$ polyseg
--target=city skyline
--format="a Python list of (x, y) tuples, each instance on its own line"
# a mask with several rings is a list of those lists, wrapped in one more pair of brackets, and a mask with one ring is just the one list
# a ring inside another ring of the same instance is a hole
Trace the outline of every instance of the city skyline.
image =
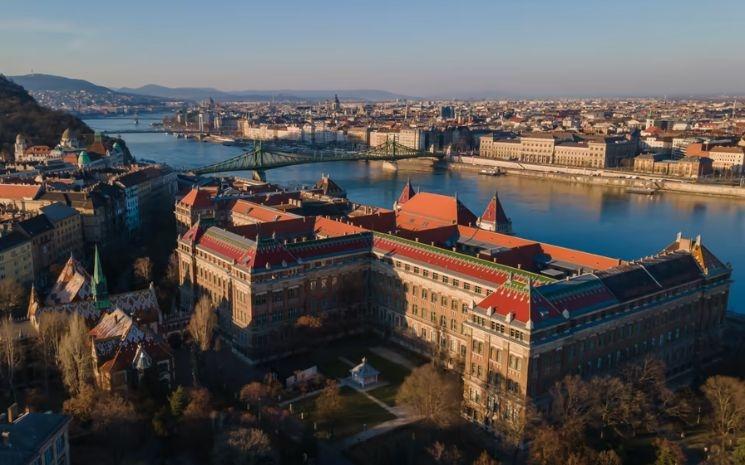
[(37, 72), (84, 79), (114, 88), (156, 84), (174, 87), (213, 87), (226, 90), (380, 89), (415, 97), (436, 98), (615, 96), (669, 96), (743, 94), (745, 90), (739, 77), (745, 70), (745, 59), (737, 51), (737, 20), (745, 11), (745, 5), (732, 1), (718, 1), (703, 12), (693, 1), (596, 5), (580, 0), (561, 5), (540, 1), (500, 4), (474, 1), (455, 9), (445, 3), (408, 2), (403, 6), (384, 1), (374, 7), (330, 1), (312, 5), (292, 2), (281, 8), (269, 5), (244, 6), (218, 0), (207, 10), (192, 1), (174, 5), (130, 3), (126, 9), (97, 4), (85, 0), (69, 5), (43, 1), (29, 5), (14, 1), (7, 4), (0, 25), (0, 41), (14, 46), (0, 48), (1, 73), (9, 75)]

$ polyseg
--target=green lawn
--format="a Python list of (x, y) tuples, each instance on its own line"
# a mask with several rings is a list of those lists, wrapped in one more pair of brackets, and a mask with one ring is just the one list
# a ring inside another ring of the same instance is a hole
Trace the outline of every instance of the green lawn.
[[(344, 387), (340, 390), (343, 404), (343, 411), (334, 425), (318, 425), (319, 430), (329, 431), (333, 426), (334, 438), (340, 438), (353, 435), (363, 430), (363, 425), (367, 425), (368, 428), (396, 417), (360, 393), (349, 387)], [(298, 415), (305, 411), (304, 421), (311, 426), (317, 419), (315, 413), (315, 397), (293, 403), (293, 412)]]

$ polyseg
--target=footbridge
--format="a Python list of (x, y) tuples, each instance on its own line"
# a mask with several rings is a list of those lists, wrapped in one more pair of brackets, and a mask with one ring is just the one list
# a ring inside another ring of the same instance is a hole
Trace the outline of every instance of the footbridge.
[(402, 145), (395, 141), (390, 140), (378, 146), (363, 150), (357, 150), (334, 148), (317, 148), (301, 146), (283, 147), (264, 147), (261, 142), (257, 142), (251, 150), (224, 161), (191, 170), (195, 174), (210, 174), (226, 172), (253, 170), (263, 179), (263, 175), (266, 170), (295, 165), (304, 164), (343, 161), (375, 160), (390, 161), (418, 158), (440, 158), (443, 154), (430, 153), (410, 148)]

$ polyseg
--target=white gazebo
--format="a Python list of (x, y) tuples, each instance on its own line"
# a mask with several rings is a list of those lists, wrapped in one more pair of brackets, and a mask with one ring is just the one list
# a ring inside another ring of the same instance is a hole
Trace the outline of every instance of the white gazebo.
[(351, 369), (350, 370), (351, 380), (357, 384), (363, 389), (378, 382), (379, 371), (370, 365), (365, 357), (363, 357), (361, 363)]

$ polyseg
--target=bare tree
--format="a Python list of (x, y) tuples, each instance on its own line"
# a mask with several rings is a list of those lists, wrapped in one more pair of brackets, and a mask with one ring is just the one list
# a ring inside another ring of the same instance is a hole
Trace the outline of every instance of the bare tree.
[(135, 286), (142, 287), (140, 286), (146, 285), (152, 281), (153, 281), (153, 266), (152, 262), (150, 258), (145, 256), (136, 259), (133, 264), (133, 273), (135, 282)]
[(213, 337), (217, 324), (217, 317), (211, 300), (208, 295), (203, 295), (198, 301), (195, 307), (187, 328), (191, 336), (198, 347), (202, 351), (206, 351), (210, 349)]
[(720, 438), (720, 446), (722, 451), (726, 450), (727, 443), (739, 434), (745, 426), (745, 382), (736, 378), (725, 376), (715, 376), (708, 378), (702, 389), (712, 409), (712, 416), (711, 420), (713, 432)]
[(606, 429), (610, 429), (622, 438), (627, 428), (631, 429), (636, 418), (642, 413), (638, 409), (639, 405), (633, 402), (634, 396), (630, 386), (619, 379), (614, 377), (594, 377), (589, 383), (592, 406), (591, 414), (593, 425), (599, 430), (601, 439), (605, 438)]
[(463, 459), (461, 451), (455, 446), (448, 447), (444, 443), (437, 441), (430, 446), (427, 451), (432, 458), (434, 463), (440, 465), (458, 465), (462, 463)]
[(13, 320), (9, 316), (0, 320), (0, 356), (2, 357), (0, 365), (3, 369), (3, 375), (7, 381), (9, 389), (15, 398), (15, 374), (20, 367), (23, 361), (22, 342), (19, 334), (19, 330)]
[(550, 392), (552, 400), (552, 404), (549, 418), (552, 424), (562, 424), (562, 430), (567, 439), (575, 444), (581, 442), (586, 428), (590, 420), (592, 412), (592, 397), (589, 385), (578, 376), (568, 376), (554, 385)]
[(26, 301), (28, 294), (25, 288), (15, 280), (11, 279), (5, 279), (0, 282), (0, 310), (1, 316), (9, 316), (11, 312), (20, 309)]
[(459, 417), (462, 394), (462, 389), (458, 380), (454, 375), (441, 371), (432, 365), (428, 364), (415, 368), (402, 384), (396, 398), (396, 402), (414, 413), (439, 426), (447, 426), (453, 424)]
[(612, 450), (606, 450), (599, 452), (595, 460), (596, 465), (623, 465), (622, 459), (615, 451), (611, 449)]
[(253, 406), (257, 406), (266, 401), (269, 396), (269, 388), (264, 384), (258, 381), (255, 381), (243, 386), (240, 391), (239, 396), (241, 401)]
[(485, 450), (473, 461), (472, 465), (499, 465), (499, 462), (488, 454), (489, 453)]
[(685, 455), (680, 446), (666, 439), (657, 439), (654, 443), (657, 450), (655, 465), (684, 465), (687, 463)]
[(38, 318), (38, 327), (36, 345), (41, 360), (43, 365), (45, 391), (49, 392), (49, 370), (56, 362), (56, 356), (59, 352), (60, 342), (67, 329), (68, 324), (66, 315), (59, 312), (44, 312)]
[(324, 423), (333, 423), (341, 412), (343, 408), (342, 400), (338, 383), (330, 379), (315, 401), (316, 413), (320, 421)]
[(237, 428), (228, 431), (222, 434), (217, 438), (213, 451), (213, 463), (224, 465), (248, 465), (269, 464), (276, 463), (277, 455), (273, 449), (269, 438), (262, 430), (255, 428)]
[(136, 425), (141, 420), (132, 403), (113, 393), (101, 393), (97, 398), (95, 414), (92, 419), (93, 430), (99, 438), (107, 443), (108, 448), (112, 455), (113, 464), (119, 464), (126, 453), (135, 443), (138, 429)]
[(82, 391), (84, 387), (90, 384), (92, 373), (92, 356), (90, 346), (90, 340), (88, 336), (88, 330), (84, 318), (77, 313), (73, 313), (68, 320), (68, 328), (65, 334), (61, 338), (59, 345), (58, 360), (63, 382), (66, 386), (70, 394), (74, 396)]

